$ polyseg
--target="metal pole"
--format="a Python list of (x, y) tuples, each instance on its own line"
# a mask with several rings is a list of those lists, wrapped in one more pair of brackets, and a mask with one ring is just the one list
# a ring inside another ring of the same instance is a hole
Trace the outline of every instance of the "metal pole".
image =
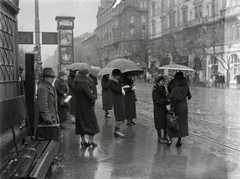
[(38, 55), (38, 60), (41, 61), (41, 52), (40, 37), (40, 27), (39, 12), (39, 5), (38, 0), (35, 0), (35, 45)]

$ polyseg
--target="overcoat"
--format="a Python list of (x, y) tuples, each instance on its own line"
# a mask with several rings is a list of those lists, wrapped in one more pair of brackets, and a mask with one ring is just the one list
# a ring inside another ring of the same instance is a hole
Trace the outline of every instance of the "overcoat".
[(173, 111), (177, 117), (178, 115), (179, 130), (174, 130), (168, 129), (168, 135), (171, 137), (182, 137), (187, 136), (189, 135), (188, 128), (188, 110), (187, 97), (189, 97), (190, 93), (186, 78), (181, 79), (183, 80), (177, 80), (173, 79), (171, 83), (170, 94), (170, 110), (171, 114)]
[(54, 84), (57, 94), (58, 98), (57, 103), (58, 109), (58, 113), (60, 121), (65, 121), (69, 119), (70, 119), (69, 107), (69, 103), (64, 103), (64, 105), (61, 104), (61, 100), (65, 99), (64, 98), (64, 94), (68, 94), (68, 86), (67, 82), (62, 79), (63, 78), (58, 77), (55, 82)]
[(122, 121), (126, 119), (124, 103), (124, 97), (122, 93), (122, 82), (117, 80), (113, 77), (111, 78), (109, 78), (109, 87), (111, 91), (112, 95), (113, 105), (114, 109), (114, 113), (116, 121)]
[(76, 134), (80, 134), (82, 136), (86, 134), (90, 135), (94, 135), (98, 133), (99, 132), (99, 128), (98, 123), (94, 109), (94, 105), (96, 98), (92, 93), (91, 90), (91, 84), (88, 77), (84, 77), (84, 76), (80, 74), (75, 77), (74, 82), (75, 82), (74, 87), (74, 92), (76, 99), (75, 110), (76, 108), (75, 118)]
[(98, 99), (97, 91), (97, 87), (98, 83), (97, 78), (94, 76), (90, 75), (89, 77), (91, 78), (92, 82), (91, 88), (94, 95), (95, 95), (96, 99)]
[(105, 110), (111, 110), (113, 105), (112, 98), (111, 90), (110, 90), (108, 82), (109, 82), (108, 77), (107, 75), (104, 75), (101, 81), (102, 91), (102, 109)]
[(70, 72), (68, 78), (67, 82), (69, 87), (69, 95), (73, 96), (72, 97), (70, 100), (70, 110), (69, 108), (70, 114), (75, 115), (75, 96), (73, 90), (74, 85), (74, 81), (75, 75), (74, 75), (71, 73)]
[(166, 116), (168, 112), (166, 105), (168, 105), (170, 103), (167, 98), (167, 94), (164, 86), (160, 86), (156, 84), (157, 85), (154, 85), (152, 92), (153, 105), (154, 118), (154, 122), (156, 130), (159, 131), (162, 129), (166, 129)]
[(54, 123), (59, 123), (59, 120), (57, 106), (57, 96), (55, 88), (50, 83), (43, 81), (42, 81), (39, 86), (37, 92), (37, 105), (39, 113), (39, 122), (41, 123), (49, 121), (51, 121)]
[(131, 119), (136, 118), (137, 114), (136, 116), (136, 97), (135, 92), (136, 91), (132, 90), (134, 86), (134, 81), (130, 78), (129, 78), (126, 76), (124, 76), (123, 79), (123, 86), (128, 85), (131, 87), (125, 89), (124, 103), (125, 107), (125, 111), (126, 117), (127, 119)]

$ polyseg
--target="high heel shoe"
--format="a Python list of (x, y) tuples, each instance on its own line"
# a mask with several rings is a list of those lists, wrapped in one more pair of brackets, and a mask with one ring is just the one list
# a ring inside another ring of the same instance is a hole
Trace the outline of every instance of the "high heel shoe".
[(97, 144), (93, 142), (87, 144), (89, 145), (87, 146), (92, 147), (97, 147)]
[(171, 138), (167, 141), (167, 145), (170, 146), (172, 143), (172, 138)]
[(182, 143), (183, 142), (177, 142), (176, 145), (176, 147), (181, 147)]
[(87, 142), (81, 142), (81, 146), (84, 147), (88, 147), (89, 145), (89, 143)]

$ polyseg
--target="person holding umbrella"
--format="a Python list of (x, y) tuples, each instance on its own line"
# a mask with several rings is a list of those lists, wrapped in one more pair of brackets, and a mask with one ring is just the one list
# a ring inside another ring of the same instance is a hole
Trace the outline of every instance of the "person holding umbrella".
[(172, 141), (172, 138), (178, 138), (176, 145), (176, 147), (181, 147), (182, 143), (182, 137), (188, 136), (189, 135), (188, 128), (188, 105), (186, 99), (191, 99), (191, 95), (187, 81), (182, 72), (178, 72), (174, 75), (174, 79), (169, 82), (168, 87), (170, 103), (170, 109), (169, 113), (171, 113), (177, 116), (178, 116), (179, 130), (174, 130), (168, 129), (168, 135), (170, 138), (169, 142), (168, 140), (168, 145), (171, 145)]
[(109, 87), (111, 91), (112, 95), (113, 105), (114, 109), (114, 113), (116, 121), (116, 125), (115, 127), (114, 134), (120, 136), (120, 137), (124, 137), (125, 136), (120, 130), (120, 126), (121, 124), (126, 118), (124, 104), (124, 97), (125, 93), (124, 88), (130, 87), (128, 86), (122, 86), (121, 75), (121, 71), (118, 69), (114, 69), (110, 75), (109, 80)]
[(128, 85), (129, 87), (130, 88), (125, 88), (125, 94), (124, 98), (125, 108), (125, 112), (127, 120), (128, 120), (127, 125), (130, 126), (136, 125), (136, 122), (133, 121), (134, 117), (135, 119), (137, 115), (136, 114), (136, 93), (135, 95), (136, 86), (134, 86), (134, 82), (132, 78), (131, 72), (125, 72), (127, 73), (123, 73), (123, 85)]
[(102, 91), (102, 108), (105, 112), (105, 118), (111, 118), (111, 116), (109, 114), (109, 110), (111, 110), (113, 105), (112, 102), (112, 97), (111, 90), (110, 90), (108, 82), (109, 82), (109, 76), (107, 73), (105, 76), (104, 74), (101, 81)]

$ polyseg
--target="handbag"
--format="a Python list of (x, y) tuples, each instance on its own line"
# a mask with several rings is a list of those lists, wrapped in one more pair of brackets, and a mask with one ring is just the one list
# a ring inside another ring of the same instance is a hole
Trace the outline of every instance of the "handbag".
[(37, 126), (36, 133), (36, 138), (39, 140), (49, 140), (53, 139), (57, 140), (60, 139), (61, 133), (61, 131), (60, 124), (52, 124), (50, 125), (40, 124)]
[(174, 130), (179, 130), (179, 125), (177, 119), (179, 117), (174, 115), (176, 114), (170, 115), (172, 114), (167, 114), (166, 118), (167, 120), (167, 128)]

